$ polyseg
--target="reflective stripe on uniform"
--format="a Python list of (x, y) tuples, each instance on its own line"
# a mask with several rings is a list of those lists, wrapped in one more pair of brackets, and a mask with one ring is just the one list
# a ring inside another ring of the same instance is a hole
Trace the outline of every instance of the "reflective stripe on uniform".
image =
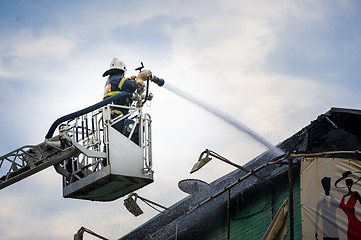
[(122, 90), (122, 87), (124, 83), (127, 78), (123, 77), (120, 82), (118, 86), (120, 90), (121, 88)]
[(115, 109), (113, 111), (114, 113), (119, 115), (123, 114), (122, 111)]
[(114, 92), (109, 92), (105, 94), (104, 93), (104, 98), (112, 96), (120, 92), (121, 91), (112, 91)]

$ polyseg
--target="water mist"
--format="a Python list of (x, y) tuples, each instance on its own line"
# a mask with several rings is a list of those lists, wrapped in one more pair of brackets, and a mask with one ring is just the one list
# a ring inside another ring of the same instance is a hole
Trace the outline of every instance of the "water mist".
[(284, 152), (270, 143), (260, 135), (253, 131), (245, 125), (237, 120), (231, 116), (214, 107), (210, 106), (204, 102), (196, 98), (176, 87), (166, 82), (164, 85), (165, 88), (171, 92), (179, 96), (200, 107), (212, 114), (223, 120), (227, 123), (233, 126), (239, 130), (245, 133), (252, 138), (261, 144), (267, 147), (275, 156), (279, 156), (283, 154), (284, 154)]

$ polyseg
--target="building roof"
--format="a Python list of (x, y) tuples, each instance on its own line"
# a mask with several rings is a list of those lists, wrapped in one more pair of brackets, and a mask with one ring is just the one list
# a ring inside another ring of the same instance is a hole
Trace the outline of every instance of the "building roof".
[[(187, 239), (187, 236), (192, 236), (193, 239), (197, 237), (197, 228), (208, 224), (210, 219), (214, 220), (216, 211), (223, 211), (228, 199), (220, 196), (227, 194), (227, 189), (232, 189), (232, 194), (231, 198), (236, 196), (240, 192), (244, 193), (260, 184), (266, 184), (265, 181), (244, 171), (237, 169), (211, 183), (208, 191), (199, 192), (184, 198), (150, 220), (121, 238), (122, 239), (174, 239), (174, 235), (183, 236), (182, 238)], [(285, 152), (306, 152), (345, 151), (353, 151), (358, 150), (361, 145), (361, 111), (352, 109), (332, 108), (295, 134), (277, 145), (278, 148)], [(266, 151), (243, 166), (250, 170), (258, 170), (257, 173), (264, 177), (271, 179), (281, 175), (288, 171), (288, 165), (269, 164), (276, 159), (272, 152)], [(194, 226), (193, 222), (197, 222), (198, 227)]]

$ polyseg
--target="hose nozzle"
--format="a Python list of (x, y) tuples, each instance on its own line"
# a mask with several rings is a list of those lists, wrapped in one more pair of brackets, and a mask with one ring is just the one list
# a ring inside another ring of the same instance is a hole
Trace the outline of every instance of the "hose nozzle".
[(159, 78), (155, 76), (152, 76), (154, 77), (150, 80), (155, 83), (159, 86), (163, 86), (165, 82), (164, 79)]

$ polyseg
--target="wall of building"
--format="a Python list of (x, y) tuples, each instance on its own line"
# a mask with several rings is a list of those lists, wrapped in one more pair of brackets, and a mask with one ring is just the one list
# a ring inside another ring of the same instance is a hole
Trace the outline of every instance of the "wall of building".
[[(232, 200), (229, 225), (230, 223), (230, 239), (237, 239), (258, 240), (262, 238), (269, 225), (286, 198), (288, 197), (288, 182), (284, 181), (279, 185), (283, 187), (275, 189), (266, 185), (259, 187), (250, 193), (244, 194), (239, 193), (236, 198)], [(294, 184), (294, 239), (302, 239), (301, 207), (300, 206), (300, 182), (298, 177)], [(224, 221), (213, 231), (208, 234), (207, 239), (217, 240), (222, 239), (228, 239), (228, 224), (224, 216)], [(290, 239), (289, 228), (289, 213), (287, 216), (287, 223), (288, 233), (285, 239)]]

